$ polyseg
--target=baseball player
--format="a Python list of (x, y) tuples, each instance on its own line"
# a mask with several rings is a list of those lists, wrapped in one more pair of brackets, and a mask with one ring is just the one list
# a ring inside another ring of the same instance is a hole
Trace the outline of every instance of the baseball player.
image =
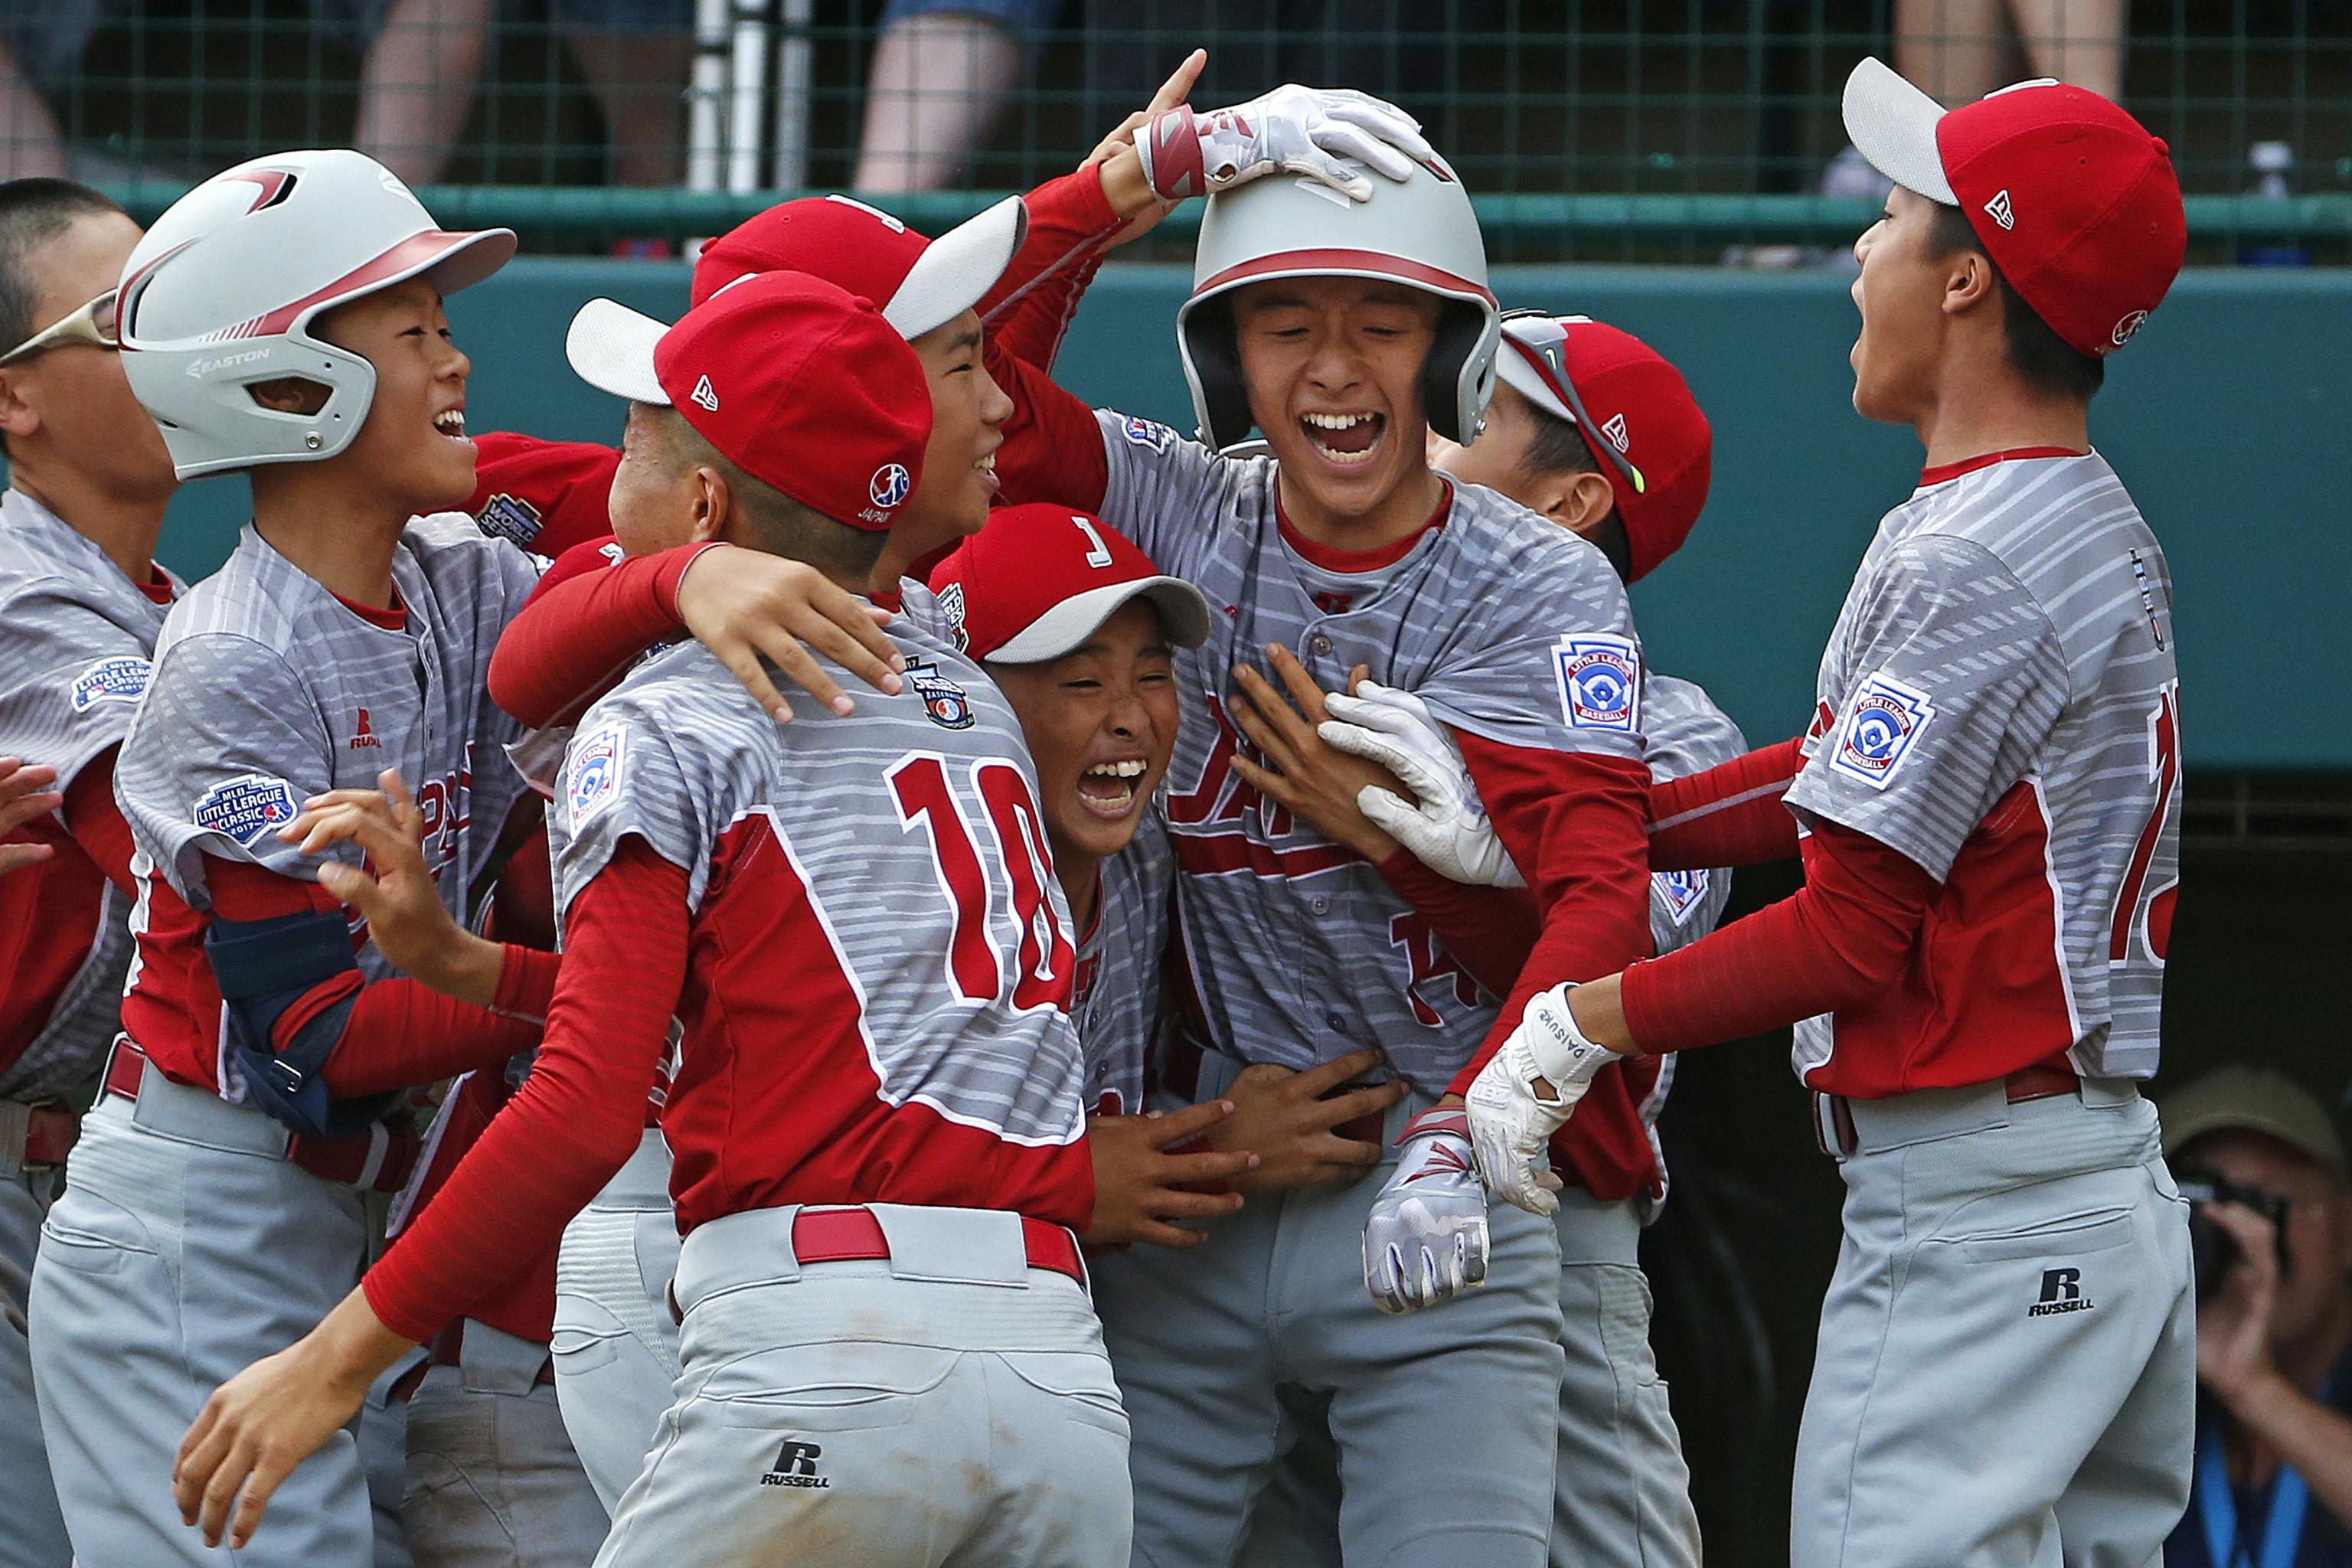
[[(1181, 933), (1204, 1050), (1192, 1097), (1218, 1094), (1251, 1066), (1300, 1070), (1376, 1043), (1412, 1090), (1385, 1131), (1429, 1110), (1515, 1023), (1527, 997), (1563, 975), (1601, 974), (1647, 951), (1638, 646), (1617, 580), (1601, 553), (1487, 490), (1453, 486), (1427, 468), (1423, 428), (1466, 437), (1485, 413), (1499, 329), (1474, 216), (1453, 172), (1433, 156), (1346, 207), (1301, 182), (1265, 181), (1212, 197), (1179, 340), (1207, 445), (1063, 397), (1029, 411), (1035, 435), (1010, 435), (997, 468), (1008, 492), (1088, 504), (1221, 608), (1209, 644), (1177, 661), (1191, 700), (1170, 778)], [(1328, 1394), (1345, 1476), (1340, 1536), (1349, 1561), (1542, 1563), (1551, 1528), (1555, 1427), (1562, 1361), (1557, 1231), (1506, 1215), (1494, 1231), (1476, 1317), (1424, 1333), (1422, 1320), (1387, 1317), (1360, 1292), (1363, 1227), (1381, 1184), (1330, 1183), (1248, 1205), (1181, 1258), (1141, 1249), (1098, 1265), (1097, 1295), (1136, 1426), (1138, 1562), (1230, 1562), (1265, 1476), (1292, 1438), (1277, 1386)], [(1370, 864), (1262, 798), (1231, 769), (1240, 741), (1225, 715), (1233, 669), (1279, 641), (1328, 689), (1360, 662), (1380, 683), (1413, 686), (1465, 742), (1514, 857), (1530, 868), (1544, 924), (1524, 978), (1497, 1008)], [(1579, 1168), (1596, 1201), (1614, 1202), (1650, 1184), (1654, 1160), (1639, 1111), (1649, 1079), (1609, 1085), (1613, 1119)], [(1458, 1114), (1416, 1120), (1390, 1176), (1468, 1162)], [(1275, 456), (1220, 458), (1255, 423)], [(1484, 1214), (1471, 1188), (1453, 1203), (1466, 1238)]]
[[(1458, 482), (1484, 484), (1597, 544), (1629, 582), (1648, 573), (1683, 542), (1705, 502), (1711, 466), (1711, 431), (1678, 370), (1635, 337), (1591, 319), (1518, 310), (1505, 315), (1498, 381), (1486, 428), (1473, 447), (1433, 441), (1433, 463)], [(1679, 1439), (1649, 1345), (1649, 1295), (1637, 1257), (1638, 1233), (1664, 1195), (1663, 1163), (1656, 1187), (1617, 1204), (1560, 1204), (1561, 1300), (1566, 1325), (1591, 1325), (1603, 1354), (1570, 1358), (1559, 1401), (1560, 1445), (1550, 1560), (1559, 1566), (1696, 1564), (1701, 1548)], [(1266, 762), (1234, 763), (1248, 784), (1374, 862), (1402, 891), (1423, 864), (1460, 883), (1518, 882), (1446, 731), (1412, 696), (1373, 687), (1327, 699), (1284, 650), (1272, 660), (1297, 710), (1269, 695), (1262, 679), (1245, 668), (1234, 718)], [(1335, 1557), (1339, 1480), (1327, 1433), (1311, 1419), (1258, 1514), (1244, 1560), (1289, 1563)], [(1652, 673), (1644, 692), (1643, 748), (1654, 780), (1683, 778), (1740, 754), (1741, 734), (1695, 684)], [(1658, 952), (1672, 952), (1712, 929), (1729, 896), (1727, 871), (1654, 872), (1650, 880), (1650, 931)], [(1491, 991), (1507, 990), (1533, 939), (1532, 911), (1516, 903), (1511, 920), (1438, 934)], [(1348, 751), (1389, 767), (1412, 785), (1412, 799), (1362, 779)], [(1428, 1275), (1387, 1262), (1379, 1282), (1412, 1300)], [(1642, 1108), (1654, 1125), (1671, 1079), (1664, 1072)], [(1367, 722), (1310, 725), (1328, 710)], [(1444, 900), (1408, 892), (1419, 909), (1444, 909)], [(1568, 1164), (1575, 1152), (1560, 1142), (1554, 1158)]]
[[(247, 1539), (283, 1464), (336, 1430), (359, 1381), (446, 1314), (516, 1236), (554, 1231), (629, 1153), (675, 1010), (682, 1031), (664, 1116), (685, 1243), (673, 1293), (684, 1321), (683, 1378), (645, 1472), (624, 1497), (600, 1564), (825, 1555), (851, 1541), (862, 1562), (1112, 1562), (1127, 1549), (1126, 1428), (1068, 1225), (1084, 1220), (1089, 1192), (1077, 1047), (1066, 1012), (1075, 957), (1014, 719), (978, 667), (901, 618), (890, 629), (913, 654), (906, 689), (834, 718), (803, 697), (793, 723), (775, 725), (704, 648), (682, 647), (643, 665), (585, 717), (569, 754), (556, 828), (566, 956), (539, 1066), (436, 1202), (314, 1334), (222, 1389), (187, 1439), (181, 1488), (209, 1531)], [(620, 497), (640, 433), (707, 447), (727, 538), (798, 552), (845, 585), (861, 586), (920, 461), (929, 416), (920, 362), (871, 305), (814, 279), (771, 274), (726, 290), (672, 328), (571, 342), (576, 365), (634, 403)]]
[(1743, 864), (1802, 843), (1804, 890), (1672, 955), (1539, 998), (1468, 1097), (1481, 1176), (1512, 1205), (1545, 1208), (1542, 1147), (1597, 1066), (1798, 1023), (1796, 1063), (1848, 1185), (1845, 1242), (1827, 1300), (1797, 1458), (1790, 1556), (1801, 1563), (2152, 1563), (2186, 1502), (2193, 1417), (2193, 1306), (2185, 1209), (2160, 1157), (2157, 1115), (2135, 1086), (2156, 1069), (2161, 973), (2178, 877), (2179, 704), (2168, 569), (2158, 542), (2087, 436), (2087, 407), (2105, 364), (2163, 299), (2186, 247), (2179, 189), (2164, 143), (2096, 94), (2051, 81), (2022, 84), (1948, 113), (1877, 61), (1864, 60), (1846, 83), (1843, 120), (1860, 152), (1895, 184), (1883, 218), (1858, 241), (1856, 409), (1918, 431), (1927, 460), (1915, 494), (1881, 521), (1825, 650), (1811, 732), (1660, 791), (1688, 821), (1657, 841)]
[[(179, 478), (249, 468), (256, 516), (227, 566), (175, 606), (117, 763), (115, 786), (133, 843), (135, 949), (118, 1042), (72, 1157), (68, 1188), (44, 1225), (30, 1311), (44, 1431), (78, 1559), (92, 1563), (194, 1562), (205, 1556), (171, 1504), (172, 1426), (197, 1410), (211, 1384), (318, 1319), (365, 1258), (364, 1193), (398, 1187), (415, 1150), (383, 1121), (399, 1089), (506, 1056), (535, 1038), (553, 960), (522, 953), (490, 979), (499, 1008), (448, 1005), (385, 969), (310, 864), (273, 837), (308, 795), (396, 767), (419, 781), (440, 897), (460, 908), (516, 794), (493, 749), (517, 731), (481, 695), (490, 640), (536, 574), (525, 556), (484, 540), (463, 517), (410, 522), (472, 489), (472, 452), (461, 431), (466, 362), (446, 340), (438, 297), (488, 274), (513, 250), (510, 234), (446, 234), (382, 167), (352, 153), (307, 153), (255, 160), (205, 183), (168, 211), (125, 261), (118, 310), (130, 387), (154, 417)], [(352, 1437), (341, 1436), (289, 1485), (286, 1531), (252, 1563), (368, 1563), (373, 1531)]]
[(42, 1442), (25, 1327), (39, 1227), (78, 1124), (68, 1099), (96, 1076), (115, 1029), (129, 953), (130, 842), (111, 789), (115, 757), (148, 675), (154, 643), (178, 584), (152, 558), (174, 478), (161, 439), (134, 402), (113, 353), (113, 283), (141, 231), (100, 193), (63, 181), (28, 178), (0, 186), (0, 435), (5, 441), (9, 484), (0, 505), (0, 749), (42, 763), (7, 768), (5, 861), (17, 867), (0, 890), (0, 1563), (8, 1568), (63, 1568), (71, 1555)]

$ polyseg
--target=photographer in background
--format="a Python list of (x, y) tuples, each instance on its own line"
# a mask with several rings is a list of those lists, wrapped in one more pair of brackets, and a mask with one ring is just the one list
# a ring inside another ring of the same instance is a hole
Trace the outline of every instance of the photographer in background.
[(2197, 1369), (2200, 1387), (2194, 1483), (2187, 1513), (2167, 1544), (2165, 1568), (2352, 1568), (2352, 1201), (2347, 1201), (2346, 1151), (2328, 1112), (2315, 1097), (2276, 1072), (2232, 1066), (2197, 1079), (2161, 1103), (2168, 1159), (2191, 1205), (2199, 1298)]

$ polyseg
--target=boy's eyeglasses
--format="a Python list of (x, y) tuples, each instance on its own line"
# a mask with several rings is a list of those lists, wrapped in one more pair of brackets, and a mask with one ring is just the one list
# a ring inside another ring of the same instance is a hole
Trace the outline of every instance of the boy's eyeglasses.
[(78, 344), (110, 349), (120, 348), (116, 309), (118, 289), (110, 289), (0, 356), (0, 366), (11, 365), (57, 347)]
[(1646, 493), (1646, 480), (1637, 467), (1610, 441), (1587, 410), (1566, 368), (1565, 353), (1569, 324), (1539, 310), (1506, 311), (1504, 337), (1570, 411), (1587, 447), (1619, 471), (1638, 496)]

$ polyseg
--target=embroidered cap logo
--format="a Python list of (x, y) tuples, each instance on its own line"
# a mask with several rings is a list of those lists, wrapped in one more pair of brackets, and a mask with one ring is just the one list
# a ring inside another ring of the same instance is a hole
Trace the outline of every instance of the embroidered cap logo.
[(709, 377), (707, 374), (700, 376), (689, 395), (694, 403), (710, 412), (717, 412), (719, 408), (719, 401)]

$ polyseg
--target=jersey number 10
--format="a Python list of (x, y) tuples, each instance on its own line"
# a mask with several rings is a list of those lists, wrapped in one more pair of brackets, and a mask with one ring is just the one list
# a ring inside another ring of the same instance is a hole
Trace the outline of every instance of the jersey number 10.
[[(971, 782), (1010, 889), (1013, 923), (1019, 935), (1012, 1005), (1015, 1010), (1069, 1005), (1075, 952), (1046, 890), (1052, 862), (1034, 798), (1018, 769), (1000, 760), (971, 763)], [(1002, 958), (992, 940), (991, 884), (983, 868), (979, 825), (969, 819), (950, 784), (943, 758), (920, 753), (900, 761), (887, 774), (905, 830), (920, 824), (927, 830), (939, 884), (952, 906), (955, 920), (946, 964), (950, 987), (969, 1003), (984, 1004), (999, 998), (1003, 984)]]

